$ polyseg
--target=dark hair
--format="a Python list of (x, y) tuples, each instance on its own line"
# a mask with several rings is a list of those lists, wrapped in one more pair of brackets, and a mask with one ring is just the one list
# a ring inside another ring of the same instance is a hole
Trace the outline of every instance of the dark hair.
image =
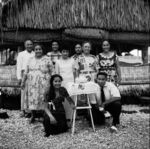
[(59, 74), (55, 74), (51, 76), (50, 83), (49, 97), (50, 99), (48, 100), (53, 100), (54, 99), (56, 95), (55, 94), (55, 90), (53, 84), (53, 82), (56, 77), (60, 78), (61, 81), (63, 81), (62, 75), (61, 77)]
[(97, 79), (99, 75), (102, 75), (106, 77), (107, 79), (107, 73), (103, 72), (99, 72), (97, 75)]
[(34, 45), (34, 49), (36, 46), (40, 46), (42, 49), (43, 51), (43, 45), (40, 43), (35, 43)]
[(60, 51), (63, 52), (61, 51), (66, 51), (70, 52), (69, 49), (65, 48), (64, 48)]
[(78, 43), (77, 44), (76, 43), (74, 47), (76, 48), (77, 45), (81, 45), (80, 46), (82, 45)]
[(52, 40), (51, 42), (51, 46), (54, 42), (58, 43), (59, 46), (59, 41), (55, 40)]

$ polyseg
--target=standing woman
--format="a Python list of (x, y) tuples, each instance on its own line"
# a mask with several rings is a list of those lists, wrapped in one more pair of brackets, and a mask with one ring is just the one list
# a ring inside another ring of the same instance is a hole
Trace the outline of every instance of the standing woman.
[(104, 42), (103, 40), (102, 47), (103, 51), (101, 54), (100, 52), (98, 56), (97, 56), (99, 68), (99, 72), (103, 72), (107, 73), (107, 80), (108, 82), (112, 82), (116, 85), (120, 83), (121, 79), (121, 74), (118, 58), (116, 52), (110, 50), (110, 44), (106, 39)]
[(41, 45), (39, 44), (38, 44), (34, 46), (35, 56), (29, 59), (23, 80), (21, 85), (23, 88), (26, 84), (27, 86), (27, 95), (28, 107), (31, 112), (32, 116), (31, 117), (30, 123), (33, 123), (35, 120), (35, 111), (39, 110), (43, 110), (44, 106), (44, 100), (46, 92), (49, 88), (49, 82), (53, 68), (52, 63), (47, 56), (43, 56), (43, 50)]
[(61, 75), (63, 79), (62, 86), (66, 87), (64, 86), (66, 86), (68, 82), (74, 82), (75, 76), (75, 70), (74, 66), (75, 62), (74, 59), (69, 57), (69, 50), (67, 49), (63, 49), (61, 55), (62, 53), (62, 58), (56, 61), (56, 67), (55, 65), (56, 70), (56, 74), (57, 74)]
[(79, 78), (80, 75), (86, 76), (84, 77), (90, 76), (90, 78), (93, 82), (96, 77), (96, 71), (97, 73), (96, 65), (97, 67), (96, 62), (96, 58), (95, 56), (90, 54), (91, 48), (91, 43), (89, 42), (84, 42), (82, 45), (83, 53), (77, 58), (75, 67), (76, 69), (76, 74)]
[[(62, 84), (63, 87), (66, 87), (68, 82), (74, 82), (75, 78), (74, 60), (73, 58), (69, 58), (69, 50), (67, 49), (63, 49), (61, 55), (62, 53), (62, 58), (58, 60), (57, 61), (55, 67), (56, 74), (57, 74), (61, 75), (63, 79)], [(72, 107), (71, 109), (70, 105), (66, 99), (64, 103), (64, 104), (66, 115), (67, 120), (71, 120), (72, 116)]]

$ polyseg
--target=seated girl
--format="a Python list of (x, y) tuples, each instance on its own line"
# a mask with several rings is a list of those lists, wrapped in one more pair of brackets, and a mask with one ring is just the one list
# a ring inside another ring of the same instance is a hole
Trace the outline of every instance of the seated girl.
[(69, 95), (67, 91), (64, 87), (61, 87), (62, 80), (63, 80), (61, 76), (57, 74), (56, 74), (51, 77), (50, 84), (49, 96), (47, 100), (48, 106), (45, 107), (44, 118), (43, 124), (45, 131), (45, 136), (47, 137), (51, 134), (57, 134), (65, 132), (68, 130), (67, 122), (65, 114), (65, 111), (62, 103), (64, 102), (65, 98), (67, 99), (70, 104), (74, 104), (73, 100), (69, 97)]

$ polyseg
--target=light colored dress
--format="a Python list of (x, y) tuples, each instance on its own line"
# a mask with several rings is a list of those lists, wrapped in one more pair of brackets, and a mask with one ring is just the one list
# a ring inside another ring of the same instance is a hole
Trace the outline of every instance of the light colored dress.
[(55, 65), (56, 70), (56, 73), (61, 75), (63, 78), (62, 86), (66, 87), (66, 84), (69, 82), (74, 82), (74, 72), (75, 68), (74, 67), (75, 63), (74, 59), (70, 58), (66, 59), (61, 59), (56, 61), (56, 67)]
[(86, 56), (83, 54), (81, 54), (76, 60), (75, 67), (79, 72), (79, 76), (82, 76), (80, 75), (87, 77), (87, 76), (90, 77), (90, 78), (93, 82), (96, 76), (97, 63), (96, 58), (95, 56), (90, 54), (87, 56)]
[(25, 73), (27, 74), (27, 83), (26, 81), (27, 87), (27, 92), (26, 101), (28, 106), (27, 108), (31, 110), (42, 110), (44, 105), (44, 101), (45, 93), (48, 91), (49, 87), (51, 74), (53, 70), (53, 66), (52, 63), (47, 56), (43, 56), (42, 58), (38, 59), (34, 57), (30, 59), (29, 60)]
[[(74, 82), (74, 61), (75, 63), (74, 59), (70, 58), (66, 59), (61, 59), (56, 62), (56, 73), (61, 75), (63, 78), (62, 86), (66, 88), (67, 84), (67, 83), (72, 82)], [(72, 117), (72, 109), (68, 101), (66, 99), (64, 102), (64, 106), (67, 120), (68, 119), (71, 119)]]

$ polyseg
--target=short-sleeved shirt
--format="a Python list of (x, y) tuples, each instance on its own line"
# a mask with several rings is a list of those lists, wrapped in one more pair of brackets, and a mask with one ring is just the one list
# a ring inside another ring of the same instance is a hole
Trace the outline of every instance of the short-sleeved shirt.
[[(105, 98), (106, 101), (112, 99), (114, 97), (119, 97), (120, 99), (120, 96), (121, 98), (120, 93), (118, 89), (114, 84), (110, 82), (106, 82), (103, 88), (104, 92)], [(101, 99), (101, 96), (100, 97)]]

